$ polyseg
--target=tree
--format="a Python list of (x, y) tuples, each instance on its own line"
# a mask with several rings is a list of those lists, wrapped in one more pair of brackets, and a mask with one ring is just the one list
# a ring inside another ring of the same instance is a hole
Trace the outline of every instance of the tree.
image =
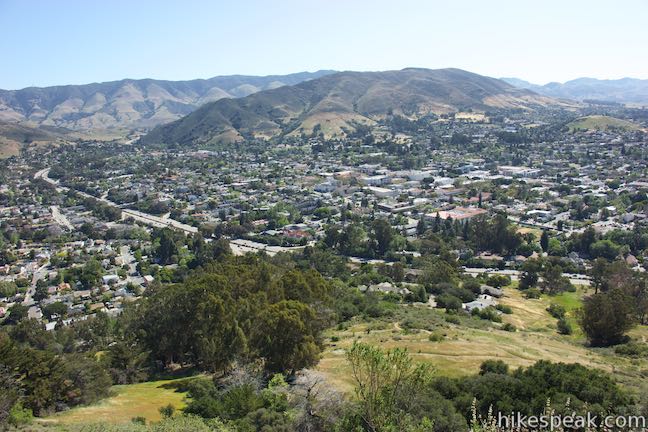
[(592, 266), (588, 273), (590, 275), (596, 294), (602, 288), (604, 281), (605, 277), (608, 272), (607, 268), (609, 263), (606, 259), (602, 258), (597, 258), (592, 262)]
[(5, 366), (0, 366), (0, 386), (3, 390), (0, 394), (0, 429), (4, 430), (8, 422), (12, 408), (18, 403), (21, 396), (18, 378), (14, 372)]
[(377, 219), (372, 223), (373, 233), (375, 238), (376, 244), (376, 252), (378, 256), (384, 256), (389, 249), (391, 243), (393, 238), (393, 232), (392, 228), (390, 224), (387, 220), (383, 219)]
[(28, 313), (28, 307), (27, 307), (20, 303), (15, 303), (12, 307), (8, 309), (9, 316), (5, 320), (5, 324), (16, 324), (22, 320), (27, 317)]
[(636, 323), (631, 298), (620, 289), (614, 289), (605, 293), (595, 294), (584, 299), (583, 306), (579, 313), (579, 323), (589, 340), (591, 345), (596, 346), (607, 346), (622, 343), (625, 339), (625, 333), (633, 327)]
[(259, 316), (251, 339), (253, 345), (258, 350), (261, 357), (265, 358), (267, 368), (272, 371), (279, 372), (287, 371), (292, 372), (317, 363), (320, 350), (316, 340), (317, 332), (315, 311), (309, 306), (296, 300), (284, 300), (266, 307)]
[(539, 273), (542, 268), (542, 262), (538, 260), (534, 259), (528, 259), (522, 266), (522, 273), (520, 278), (519, 289), (524, 290), (535, 287), (538, 282), (539, 278)]
[(79, 277), (79, 280), (85, 289), (89, 289), (97, 285), (102, 275), (103, 271), (101, 264), (97, 259), (91, 259), (85, 264)]
[(422, 215), (418, 222), (416, 230), (417, 230), (417, 234), (420, 236), (424, 234), (427, 229), (427, 225), (425, 221), (425, 217), (423, 216)]
[(361, 343), (355, 343), (347, 353), (347, 360), (350, 364), (355, 385), (355, 390), (359, 406), (359, 414), (365, 430), (374, 431), (406, 430), (408, 414), (416, 403), (418, 397), (432, 380), (433, 370), (426, 364), (415, 364), (406, 350), (398, 349), (383, 351), (373, 346)]
[(49, 319), (51, 319), (53, 315), (57, 315), (62, 318), (68, 312), (68, 308), (66, 304), (62, 302), (58, 301), (47, 305), (42, 308), (43, 314)]
[(562, 268), (558, 265), (547, 264), (542, 272), (542, 280), (539, 285), (540, 289), (545, 293), (550, 294), (556, 294), (567, 291), (573, 288), (568, 278), (562, 275)]
[(619, 255), (620, 247), (616, 244), (610, 240), (606, 239), (594, 242), (590, 246), (590, 255), (594, 258), (602, 257), (607, 259), (611, 261), (615, 259)]
[(157, 257), (161, 264), (169, 264), (172, 262), (172, 258), (178, 254), (178, 247), (173, 236), (173, 232), (169, 229), (163, 229), (160, 234), (159, 245), (156, 252)]
[(549, 248), (549, 237), (548, 230), (543, 230), (540, 240), (540, 244), (543, 251), (547, 252)]

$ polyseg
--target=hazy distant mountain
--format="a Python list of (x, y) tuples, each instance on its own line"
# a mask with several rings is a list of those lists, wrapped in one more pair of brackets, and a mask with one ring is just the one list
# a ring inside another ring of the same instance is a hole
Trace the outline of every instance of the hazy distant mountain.
[(19, 122), (27, 122), (31, 125), (48, 125), (80, 130), (116, 128), (150, 127), (177, 119), (193, 111), (203, 104), (223, 98), (233, 98), (246, 96), (259, 91), (295, 84), (332, 73), (334, 71), (319, 71), (313, 73), (305, 72), (287, 75), (269, 76), (264, 77), (235, 75), (185, 81), (167, 81), (148, 79), (137, 80), (127, 79), (111, 82), (38, 88), (34, 87), (11, 91), (7, 90), (0, 90), (0, 120)]
[(529, 89), (544, 95), (557, 98), (563, 98), (577, 100), (590, 100), (614, 102), (619, 103), (648, 104), (648, 80), (626, 78), (615, 80), (602, 80), (590, 78), (581, 78), (570, 81), (563, 84), (555, 82), (544, 85), (533, 84), (517, 78), (502, 78), (502, 80), (520, 88)]
[(535, 106), (551, 104), (553, 100), (513, 86), (502, 81), (457, 69), (444, 69), (436, 70), (407, 68), (399, 71), (375, 72), (341, 72), (298, 84), (261, 92), (239, 99), (220, 100), (206, 105), (189, 115), (175, 122), (157, 127), (142, 140), (146, 143), (182, 144), (237, 141), (247, 137), (269, 138), (282, 134), (310, 133), (318, 124), (326, 136), (341, 135), (344, 128), (353, 129), (355, 123), (370, 124), (390, 112), (413, 116), (431, 113), (446, 113), (469, 109), (482, 110), (497, 108), (522, 108), (529, 109)]

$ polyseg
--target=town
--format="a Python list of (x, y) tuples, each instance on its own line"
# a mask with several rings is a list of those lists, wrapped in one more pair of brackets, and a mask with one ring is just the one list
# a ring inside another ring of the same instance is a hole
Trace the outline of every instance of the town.
[[(151, 283), (178, 281), (197, 260), (197, 241), (221, 247), (238, 256), (247, 253), (302, 253), (318, 246), (341, 261), (341, 266), (355, 272), (371, 267), (385, 276), (358, 287), (428, 302), (428, 295), (417, 295), (423, 285), (429, 253), (442, 249), (454, 256), (464, 274), (480, 277), (481, 292), (463, 297), (463, 308), (496, 306), (499, 286), (485, 286), (487, 275), (519, 280), (527, 260), (545, 256), (553, 257), (568, 284), (589, 285), (593, 259), (622, 257), (633, 269), (644, 272), (644, 245), (629, 244), (625, 232), (644, 233), (648, 228), (646, 208), (648, 183), (645, 148), (647, 118), (643, 111), (592, 105), (579, 113), (596, 119), (599, 114), (625, 116), (637, 127), (578, 129), (574, 111), (546, 111), (533, 116), (515, 111), (475, 115), (468, 112), (410, 120), (394, 114), (374, 128), (361, 128), (344, 138), (326, 139), (322, 133), (285, 138), (270, 146), (260, 141), (246, 148), (144, 149), (135, 144), (81, 142), (4, 160), (0, 207), (3, 249), (0, 258), (0, 316), (13, 321), (23, 315), (43, 321), (49, 331), (98, 312), (119, 315), (125, 304), (137, 300)], [(445, 306), (448, 295), (441, 293), (441, 303), (429, 296), (430, 305)], [(592, 237), (586, 251), (581, 248), (580, 237)], [(490, 240), (488, 230), (503, 230)]]

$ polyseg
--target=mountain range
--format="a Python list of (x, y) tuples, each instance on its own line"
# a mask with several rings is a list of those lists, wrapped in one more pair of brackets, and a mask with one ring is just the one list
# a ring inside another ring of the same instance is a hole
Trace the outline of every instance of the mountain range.
[(168, 81), (149, 79), (134, 80), (126, 79), (118, 81), (80, 85), (71, 85), (48, 87), (32, 87), (19, 90), (0, 90), (0, 121), (24, 122), (29, 126), (52, 126), (78, 130), (91, 130), (117, 128), (126, 129), (142, 127), (147, 128), (177, 119), (193, 111), (203, 104), (225, 98), (244, 97), (256, 92), (295, 84), (329, 74), (334, 71), (319, 71), (314, 73), (304, 72), (287, 75), (263, 76), (265, 77), (236, 75), (186, 81)]
[(648, 80), (630, 78), (626, 78), (614, 80), (603, 80), (591, 78), (580, 78), (562, 83), (554, 82), (543, 85), (534, 84), (527, 81), (516, 78), (502, 78), (502, 80), (517, 87), (531, 90), (540, 94), (555, 98), (561, 98), (582, 101), (588, 101), (611, 102), (625, 104), (629, 104), (648, 105)]
[(142, 143), (159, 143), (179, 145), (242, 141), (247, 138), (271, 138), (280, 135), (293, 135), (312, 132), (316, 128), (329, 137), (343, 134), (344, 129), (352, 130), (357, 124), (371, 124), (390, 113), (413, 117), (432, 113), (439, 114), (467, 110), (487, 111), (497, 108), (520, 108), (529, 110), (537, 107), (558, 104), (555, 100), (524, 89), (520, 89), (500, 80), (457, 69), (431, 69), (408, 68), (397, 71), (375, 72), (341, 72), (302, 82), (298, 84), (260, 92), (238, 99), (222, 99), (205, 105), (180, 120), (157, 127), (142, 139)]

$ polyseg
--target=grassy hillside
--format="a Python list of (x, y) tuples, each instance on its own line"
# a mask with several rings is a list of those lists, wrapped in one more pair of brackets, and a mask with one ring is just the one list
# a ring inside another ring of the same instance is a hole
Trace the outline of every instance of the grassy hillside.
[(641, 129), (639, 126), (631, 122), (613, 117), (598, 115), (594, 116), (590, 116), (582, 117), (572, 122), (567, 125), (571, 131), (578, 130), (596, 130), (603, 131), (612, 129), (628, 131)]
[(113, 396), (91, 406), (75, 408), (43, 419), (41, 423), (49, 425), (58, 425), (101, 422), (118, 424), (131, 422), (132, 418), (140, 416), (145, 418), (149, 421), (158, 421), (161, 417), (158, 408), (172, 404), (177, 410), (185, 407), (185, 393), (176, 391), (175, 387), (182, 379), (175, 380), (162, 380), (129, 385), (118, 385), (113, 387), (114, 392)]
[(175, 145), (204, 144), (238, 141), (251, 137), (266, 138), (287, 134), (312, 133), (318, 124), (326, 136), (342, 135), (345, 129), (353, 130), (357, 123), (370, 124), (392, 112), (411, 117), (415, 117), (431, 113), (443, 113), (463, 111), (469, 109), (480, 111), (495, 108), (517, 108), (530, 109), (551, 104), (556, 102), (527, 90), (518, 89), (502, 81), (457, 69), (446, 69), (434, 70), (410, 68), (398, 71), (376, 72), (344, 72), (326, 76), (294, 85), (257, 93), (241, 99), (224, 99), (204, 106), (195, 112), (171, 124), (160, 126), (143, 138), (142, 143)]
[(27, 145), (32, 146), (39, 146), (46, 145), (61, 139), (62, 135), (56, 132), (27, 126), (15, 123), (3, 122), (0, 121), (0, 158), (4, 158), (17, 155), (19, 154), (22, 147)]
[[(593, 349), (586, 347), (582, 333), (577, 329), (574, 312), (581, 304), (583, 291), (528, 301), (517, 289), (507, 288), (501, 303), (510, 306), (514, 313), (503, 316), (503, 323), (510, 323), (518, 327), (516, 332), (503, 331), (499, 325), (473, 318), (463, 317), (460, 325), (447, 322), (445, 312), (425, 306), (399, 306), (393, 317), (364, 321), (356, 321), (346, 328), (331, 330), (328, 334), (329, 342), (318, 368), (338, 387), (348, 390), (352, 389), (352, 379), (344, 352), (356, 341), (368, 342), (384, 348), (405, 347), (418, 360), (432, 363), (440, 376), (463, 376), (477, 373), (482, 362), (489, 359), (503, 360), (512, 367), (529, 366), (541, 359), (557, 362), (577, 363), (611, 372), (622, 382), (637, 391), (640, 384), (641, 371), (648, 367), (648, 359), (634, 360), (614, 355), (612, 349)], [(566, 307), (568, 319), (576, 330), (572, 336), (559, 335), (556, 330), (556, 321), (545, 309), (552, 303), (557, 303)], [(648, 326), (635, 329), (632, 333), (634, 338), (645, 339), (648, 334)]]

